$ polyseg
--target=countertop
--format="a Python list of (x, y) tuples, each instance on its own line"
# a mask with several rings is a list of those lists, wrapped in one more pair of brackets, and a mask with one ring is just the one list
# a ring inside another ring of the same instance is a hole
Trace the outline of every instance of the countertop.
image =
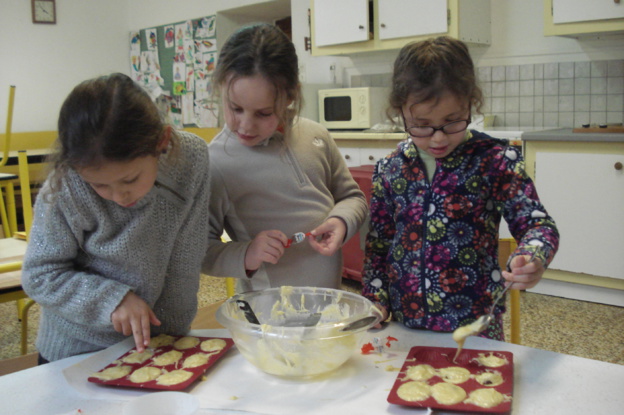
[[(265, 374), (247, 362), (235, 347), (206, 373), (204, 380), (186, 391), (198, 397), (201, 408), (198, 414), (228, 414), (237, 413), (271, 415), (314, 414), (423, 414), (427, 411), (389, 404), (386, 399), (399, 372), (388, 369), (389, 366), (401, 368), (411, 346), (457, 347), (450, 334), (408, 329), (397, 323), (391, 323), (381, 330), (364, 333), (363, 342), (371, 341), (373, 337), (394, 336), (397, 340), (383, 355), (354, 353), (352, 358), (331, 374), (312, 380), (285, 379)], [(619, 413), (624, 405), (621, 383), (624, 378), (624, 366), (550, 352), (508, 343), (474, 337), (470, 337), (465, 344), (466, 349), (507, 351), (513, 353), (514, 367), (514, 385), (512, 414), (545, 414), (564, 413), (568, 415), (606, 414)], [(102, 387), (85, 381), (88, 375), (101, 368), (101, 361), (112, 361), (131, 347), (132, 339), (97, 353), (77, 356), (0, 377), (0, 395), (7, 414), (49, 415), (74, 414), (78, 408), (86, 415), (120, 415), (127, 400), (149, 393), (145, 391)], [(228, 330), (194, 330), (191, 335), (217, 337), (229, 337)], [(436, 414), (451, 414), (436, 410)], [(71, 379), (75, 386), (71, 386), (67, 379)]]
[[(332, 137), (336, 140), (394, 140), (399, 141), (404, 140), (408, 135), (404, 132), (376, 132), (369, 130), (330, 130)], [(468, 128), (484, 132), (489, 135), (496, 138), (519, 140), (522, 135), (527, 131), (531, 131), (535, 129), (535, 127), (499, 127), (477, 128), (470, 127)]]
[(591, 142), (624, 142), (624, 134), (620, 133), (575, 133), (572, 128), (558, 128), (560, 129), (545, 130), (528, 132), (522, 133), (522, 141), (568, 141)]

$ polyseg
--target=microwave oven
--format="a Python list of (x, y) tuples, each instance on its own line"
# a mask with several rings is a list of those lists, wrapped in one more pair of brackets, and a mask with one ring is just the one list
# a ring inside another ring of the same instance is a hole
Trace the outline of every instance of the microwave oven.
[(385, 110), (387, 105), (389, 89), (381, 87), (361, 87), (353, 88), (322, 89), (318, 91), (319, 122), (328, 129), (345, 129), (349, 130), (368, 129), (381, 122), (386, 119)]

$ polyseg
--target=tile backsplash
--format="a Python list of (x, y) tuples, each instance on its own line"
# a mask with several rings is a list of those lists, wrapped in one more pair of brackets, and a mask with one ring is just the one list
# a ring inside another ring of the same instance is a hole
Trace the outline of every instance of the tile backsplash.
[[(533, 64), (477, 67), (477, 74), (485, 99), (484, 113), (496, 115), (495, 126), (508, 127), (579, 127), (583, 124), (603, 124), (622, 123), (624, 119), (624, 60), (610, 60)], [(351, 86), (391, 86), (391, 74), (375, 74), (373, 75), (355, 75), (351, 77)]]

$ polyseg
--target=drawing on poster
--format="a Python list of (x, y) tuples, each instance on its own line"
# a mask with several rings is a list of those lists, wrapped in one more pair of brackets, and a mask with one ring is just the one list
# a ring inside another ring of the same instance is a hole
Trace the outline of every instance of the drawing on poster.
[(148, 50), (152, 51), (156, 51), (158, 46), (157, 32), (156, 28), (152, 28), (150, 29), (146, 29), (147, 47)]
[(215, 15), (211, 16), (208, 16), (201, 19), (198, 24), (195, 34), (195, 38), (206, 38), (215, 36), (215, 31), (216, 27), (215, 22)]
[(164, 27), (164, 38), (165, 48), (172, 48), (175, 44), (175, 30), (173, 25), (169, 25)]

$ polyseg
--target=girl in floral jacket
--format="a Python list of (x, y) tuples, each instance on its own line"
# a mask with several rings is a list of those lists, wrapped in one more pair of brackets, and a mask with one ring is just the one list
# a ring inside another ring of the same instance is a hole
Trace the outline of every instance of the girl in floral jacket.
[[(442, 37), (404, 46), (395, 62), (389, 112), (402, 118), (409, 137), (392, 153), (378, 162), (373, 178), (373, 190), (371, 202), (371, 226), (367, 238), (363, 280), (363, 294), (408, 327), (444, 331), (452, 331), (489, 312), (494, 298), (511, 282), (517, 290), (536, 286), (557, 251), (559, 238), (555, 223), (539, 200), (534, 184), (525, 171), (521, 153), (505, 141), (467, 129), (473, 108), (478, 113), (482, 105), (482, 94), (476, 83), (473, 64), (465, 44), (452, 38)], [(502, 217), (519, 245), (507, 261), (507, 270), (501, 271), (498, 262), (498, 229)], [(502, 314), (505, 310), (502, 301), (495, 311), (495, 319), (481, 336), (503, 340)], [(530, 261), (531, 255), (537, 250), (534, 260)]]

